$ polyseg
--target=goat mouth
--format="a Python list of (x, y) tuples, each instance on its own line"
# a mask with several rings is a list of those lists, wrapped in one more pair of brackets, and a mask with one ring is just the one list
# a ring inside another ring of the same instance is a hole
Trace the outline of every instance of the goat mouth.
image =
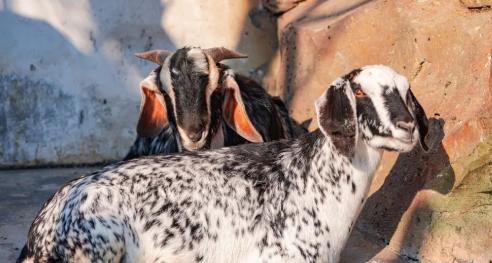
[(205, 149), (210, 149), (210, 145), (211, 141), (208, 135), (207, 135), (199, 141), (195, 142), (190, 141), (192, 140), (185, 142), (186, 141), (182, 141), (183, 147), (187, 151), (197, 151)]
[(412, 138), (406, 138), (404, 139), (400, 138), (396, 138), (397, 140), (405, 144), (411, 145), (412, 143), (413, 145), (414, 139)]
[(207, 143), (205, 142), (199, 141), (201, 142), (194, 142), (183, 145), (188, 149), (186, 150), (191, 151), (197, 151), (203, 149), (207, 147)]

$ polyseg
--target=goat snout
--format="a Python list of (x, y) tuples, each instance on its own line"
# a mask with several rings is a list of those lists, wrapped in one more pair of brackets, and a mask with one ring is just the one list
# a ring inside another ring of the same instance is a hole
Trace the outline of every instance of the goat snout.
[(415, 124), (412, 122), (408, 122), (400, 121), (396, 123), (397, 128), (401, 129), (409, 133), (410, 134), (412, 134), (415, 128)]
[(186, 133), (189, 139), (193, 141), (193, 142), (197, 142), (201, 140), (203, 135), (203, 130), (201, 129), (197, 131), (191, 131)]

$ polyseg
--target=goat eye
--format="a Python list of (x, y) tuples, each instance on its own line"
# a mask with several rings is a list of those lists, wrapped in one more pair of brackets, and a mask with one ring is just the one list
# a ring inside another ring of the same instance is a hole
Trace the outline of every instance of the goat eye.
[(355, 96), (358, 97), (362, 97), (366, 94), (361, 90), (359, 89), (355, 91)]

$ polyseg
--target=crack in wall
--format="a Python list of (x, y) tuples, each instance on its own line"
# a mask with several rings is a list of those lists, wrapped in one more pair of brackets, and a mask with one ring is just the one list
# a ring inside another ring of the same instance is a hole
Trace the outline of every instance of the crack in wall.
[(491, 6), (489, 4), (488, 6), (484, 6), (472, 7), (467, 7), (467, 9), (473, 12), (481, 13), (482, 12), (487, 12), (491, 10)]
[(476, 13), (486, 12), (491, 10), (491, 5), (489, 4), (481, 4), (480, 1), (466, 0), (460, 0), (460, 3), (471, 12), (478, 12)]
[(423, 68), (424, 63), (426, 63), (427, 62), (425, 58), (419, 63), (419, 64), (415, 70), (415, 72), (412, 76), (411, 81), (412, 81), (419, 75)]

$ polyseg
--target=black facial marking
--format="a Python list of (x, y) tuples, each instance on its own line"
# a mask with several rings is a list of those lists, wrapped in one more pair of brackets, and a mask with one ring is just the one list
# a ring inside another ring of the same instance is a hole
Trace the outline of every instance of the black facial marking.
[(191, 48), (183, 48), (175, 52), (170, 61), (170, 68), (171, 82), (175, 97), (177, 120), (178, 125), (182, 127), (190, 134), (199, 134), (206, 128), (209, 118), (207, 107), (207, 102), (206, 91), (209, 80), (209, 76), (196, 67), (196, 62), (194, 58), (188, 56), (188, 52)]
[(409, 123), (413, 122), (412, 116), (408, 110), (396, 87), (392, 88), (387, 86), (383, 86), (384, 94), (383, 92), (384, 103), (388, 110), (390, 116), (390, 120), (395, 126), (399, 122)]
[[(165, 90), (163, 88), (162, 81), (161, 83), (160, 77), (155, 77), (157, 78), (154, 78), (156, 86), (158, 87), (159, 91), (163, 94), (165, 94)], [(160, 76), (162, 70), (162, 66), (158, 66), (153, 72), (155, 75), (156, 76)]]
[(342, 77), (345, 80), (351, 82), (355, 79), (354, 78), (358, 76), (362, 70), (363, 69), (356, 69), (354, 70)]
[[(386, 133), (385, 131), (381, 132), (379, 131), (379, 127), (382, 127), (382, 124), (378, 114), (372, 101), (369, 97), (364, 97), (362, 98), (358, 98), (356, 101), (357, 114), (358, 120), (362, 115), (362, 123), (367, 126), (372, 134), (378, 136), (386, 137), (391, 135), (388, 130)], [(364, 138), (365, 136), (363, 133), (362, 135)]]

